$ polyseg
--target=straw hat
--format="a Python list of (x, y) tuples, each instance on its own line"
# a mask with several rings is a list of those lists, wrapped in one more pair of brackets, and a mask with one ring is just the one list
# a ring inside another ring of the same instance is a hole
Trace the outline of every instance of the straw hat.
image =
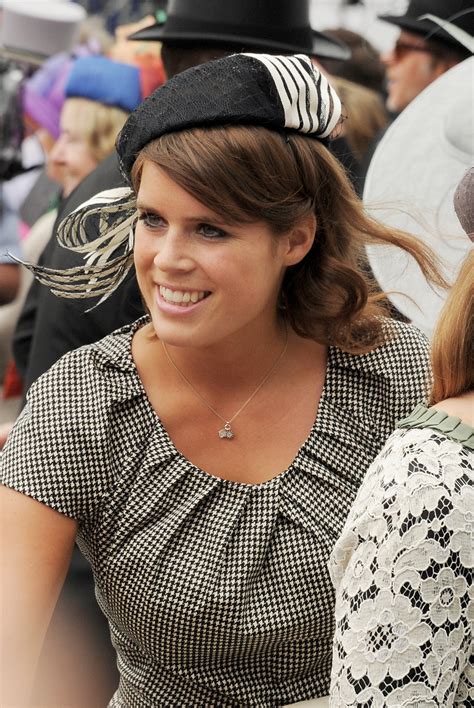
[[(470, 90), (474, 68), (474, 56), (455, 66), (432, 83), (414, 99), (389, 128), (376, 149), (368, 170), (363, 199), (369, 212), (378, 220), (390, 226), (416, 234), (436, 251), (444, 266), (448, 281), (453, 281), (468, 250), (471, 246), (456, 215), (453, 203), (454, 192), (463, 175), (472, 164), (474, 140), (473, 96)], [(401, 294), (393, 293), (389, 297), (396, 307), (424, 332), (430, 335), (446, 296), (431, 289), (410, 257), (394, 247), (372, 247), (368, 249), (369, 261), (382, 289), (400, 291), (413, 298), (413, 302)]]

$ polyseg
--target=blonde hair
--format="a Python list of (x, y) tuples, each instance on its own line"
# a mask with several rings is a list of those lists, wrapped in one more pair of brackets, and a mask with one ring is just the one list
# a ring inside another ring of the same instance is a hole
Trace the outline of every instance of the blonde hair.
[(127, 119), (129, 114), (124, 110), (82, 97), (71, 97), (66, 100), (65, 105), (72, 108), (70, 114), (73, 118), (74, 126), (78, 132), (86, 141), (95, 160), (100, 162), (114, 151), (116, 137)]
[(454, 284), (439, 318), (433, 338), (431, 355), (434, 383), (430, 398), (431, 405), (474, 389), (474, 251), (471, 251), (467, 257)]

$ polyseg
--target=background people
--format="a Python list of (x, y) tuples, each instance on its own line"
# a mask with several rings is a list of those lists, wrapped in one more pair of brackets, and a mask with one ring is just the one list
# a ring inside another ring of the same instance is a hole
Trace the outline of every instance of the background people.
[[(392, 50), (383, 53), (381, 57), (386, 69), (386, 107), (393, 117), (402, 111), (433, 82), (457, 64), (469, 58), (474, 50), (474, 8), (471, 0), (455, 0), (449, 3), (442, 0), (411, 0), (404, 15), (380, 15), (379, 19), (401, 28), (400, 35)], [(365, 178), (376, 149), (386, 130), (382, 129), (375, 137), (366, 153), (359, 171), (361, 187), (363, 193)]]
[[(9, 2), (4, 11), (14, 50), (0, 46), (0, 55), (5, 51), (7, 55), (1, 62), (1, 95), (0, 170), (5, 179), (1, 185), (1, 198), (4, 222), (1, 227), (3, 238), (13, 230), (20, 241), (21, 252), (9, 246), (11, 253), (32, 262), (36, 262), (52, 229), (55, 210), (61, 197), (61, 167), (49, 160), (49, 154), (60, 133), (60, 116), (65, 97), (65, 85), (75, 58), (103, 52), (113, 39), (103, 31), (98, 19), (83, 19), (82, 8), (77, 8), (79, 15), (73, 34), (62, 3), (47, 3), (42, 0), (26, 1), (19, 6)], [(0, 309), (0, 382), (4, 382), (6, 375), (13, 384), (3, 385), (3, 399), (9, 395), (8, 403), (0, 399), (0, 409), (15, 410), (20, 401), (13, 398), (21, 391), (21, 383), (11, 367), (4, 373), (11, 354), (11, 335), (31, 280), (26, 269), (12, 268), (18, 275), (18, 287), (14, 301)], [(31, 54), (30, 37), (34, 28), (36, 48), (40, 54)], [(6, 420), (7, 410), (0, 410), (0, 420)], [(64, 50), (50, 56), (55, 47), (59, 47)], [(68, 35), (72, 44), (63, 43)]]
[(471, 0), (410, 0), (405, 14), (400, 16), (383, 15), (379, 18), (400, 28), (400, 35), (392, 50), (381, 56), (387, 70), (387, 106), (389, 110), (397, 113), (403, 110), (423, 89), (456, 64), (471, 56), (474, 46), (474, 8)]
[[(134, 257), (137, 277), (149, 315), (92, 345), (68, 353), (29, 390), (28, 403), (1, 455), (3, 488), (4, 600), (8, 606), (4, 665), (12, 696), (25, 691), (41, 638), (64, 577), (75, 536), (94, 568), (98, 600), (108, 619), (119, 656), (120, 686), (111, 704), (286, 704), (327, 695), (331, 662), (332, 592), (326, 568), (329, 555), (364, 473), (397, 420), (424, 398), (427, 372), (426, 341), (415, 328), (383, 318), (377, 297), (358, 266), (363, 242), (369, 239), (410, 249), (426, 273), (437, 279), (428, 250), (409, 237), (368, 220), (341, 167), (323, 142), (341, 118), (339, 98), (307, 58), (237, 54), (180, 73), (135, 109), (117, 141), (121, 167), (135, 191), (116, 190), (98, 197), (63, 223), (59, 237), (89, 252), (88, 273), (36, 270), (41, 280), (78, 297), (107, 294), (123, 278)], [(90, 242), (82, 227), (92, 217), (100, 236)], [(22, 658), (20, 668), (11, 649), (13, 638)], [(289, 77), (290, 102), (280, 75)]]
[(341, 60), (341, 59), (322, 58), (318, 60), (322, 67), (333, 76), (340, 77), (383, 95), (385, 90), (385, 68), (377, 50), (365, 37), (358, 33), (344, 28), (343, 27), (325, 29), (325, 33), (344, 43), (351, 51), (350, 59)]
[[(65, 101), (59, 115), (58, 138), (48, 156), (50, 167), (61, 181), (64, 197), (68, 197), (82, 179), (115, 149), (115, 140), (128, 115), (142, 100), (140, 73), (138, 67), (113, 61), (101, 55), (77, 58), (69, 68), (64, 88)], [(117, 682), (115, 662), (103, 616), (97, 609), (89, 567), (77, 549), (74, 554), (70, 572), (45, 645), (38, 672), (38, 681), (35, 688), (36, 699), (46, 705), (105, 705)], [(57, 211), (52, 210), (45, 214), (33, 225), (25, 245), (25, 259), (34, 262), (50, 238)], [(14, 310), (10, 309), (8, 321), (0, 319), (2, 330), (2, 342), (7, 343), (7, 325), (12, 326), (21, 304), (19, 299)], [(70, 628), (74, 627), (74, 652), (64, 652), (65, 647), (70, 645)], [(23, 293), (25, 297), (30, 274), (26, 272), (24, 276)], [(80, 681), (81, 670), (94, 679)]]
[(8, 257), (6, 253), (11, 253), (20, 258), (21, 252), (19, 240), (19, 225), (14, 213), (12, 213), (2, 202), (0, 204), (0, 305), (4, 305), (12, 301), (15, 297), (18, 291), (20, 280), (20, 274), (18, 264)]
[(357, 194), (362, 197), (365, 176), (365, 168), (368, 152), (372, 151), (373, 142), (385, 129), (389, 123), (389, 115), (385, 109), (384, 102), (380, 94), (359, 84), (353, 82), (339, 76), (331, 76), (330, 81), (340, 95), (347, 118), (342, 125), (340, 136), (343, 140), (341, 150), (347, 149), (347, 154), (343, 157), (342, 161), (348, 172)]
[[(474, 252), (471, 248), (447, 300), (434, 336), (431, 355), (434, 379), (429, 408), (420, 404), (408, 418), (400, 422), (365, 477), (331, 559), (331, 572), (336, 588), (336, 620), (330, 705), (340, 708), (357, 704), (408, 706), (419, 700), (431, 706), (467, 705), (474, 690), (470, 662), (472, 658), (472, 623), (469, 594), (473, 583), (473, 552), (470, 519), (474, 498), (472, 472), (474, 468)], [(455, 192), (456, 211), (467, 234), (474, 240), (474, 171), (471, 167)]]
[[(24, 111), (29, 116), (33, 114), (38, 130), (48, 133), (51, 145), (48, 151), (45, 171), (50, 181), (54, 178), (58, 183), (55, 189), (65, 198), (74, 190), (81, 180), (115, 149), (115, 139), (128, 114), (142, 99), (139, 68), (114, 61), (104, 57), (92, 56), (72, 59), (66, 54), (49, 59), (24, 86)], [(34, 207), (30, 206), (30, 213), (35, 211), (41, 215), (33, 224), (24, 241), (25, 261), (36, 263), (42, 251), (50, 239), (57, 212), (50, 189), (46, 187), (40, 190)], [(22, 275), (21, 292), (8, 310), (0, 310), (0, 329), (2, 336), (2, 351), (4, 360), (10, 351), (11, 334), (32, 280), (26, 270)], [(28, 202), (35, 199), (31, 193)]]

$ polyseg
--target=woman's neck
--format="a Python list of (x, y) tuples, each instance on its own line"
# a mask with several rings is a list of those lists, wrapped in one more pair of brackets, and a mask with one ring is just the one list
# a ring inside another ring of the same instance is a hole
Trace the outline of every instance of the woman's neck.
[(260, 333), (258, 337), (240, 337), (214, 343), (204, 347), (180, 347), (165, 343), (167, 352), (177, 367), (184, 373), (219, 390), (237, 388), (253, 382), (257, 383), (269, 370), (282, 354), (290, 337), (290, 333), (285, 326), (277, 326), (272, 330), (265, 333)]
[(432, 407), (452, 416), (458, 417), (465, 423), (474, 428), (474, 391), (469, 391), (461, 395), (450, 398), (439, 402)]

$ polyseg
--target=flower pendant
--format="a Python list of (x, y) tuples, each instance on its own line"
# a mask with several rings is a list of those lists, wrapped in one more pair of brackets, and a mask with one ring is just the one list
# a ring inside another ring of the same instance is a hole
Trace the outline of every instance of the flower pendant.
[(223, 428), (219, 430), (218, 434), (220, 439), (230, 439), (234, 438), (234, 434), (231, 428), (230, 422), (226, 422)]

